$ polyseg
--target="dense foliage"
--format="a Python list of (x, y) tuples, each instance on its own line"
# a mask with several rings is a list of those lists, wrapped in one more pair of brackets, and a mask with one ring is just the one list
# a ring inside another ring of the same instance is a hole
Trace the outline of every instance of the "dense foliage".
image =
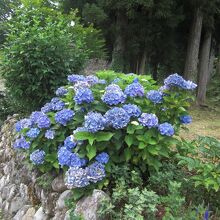
[(186, 109), (189, 105), (191, 99), (189, 95), (185, 90), (193, 90), (196, 86), (193, 82), (185, 80), (177, 74), (170, 75), (164, 82), (164, 86), (158, 88), (149, 76), (140, 76), (133, 74), (126, 75), (118, 73), (111, 72), (98, 72), (97, 76), (69, 75), (68, 77), (69, 85), (57, 89), (56, 94), (57, 96), (43, 106), (40, 111), (33, 112), (29, 118), (23, 119), (16, 124), (16, 130), (20, 133), (15, 143), (15, 148), (25, 149), (33, 164), (37, 165), (42, 172), (46, 172), (53, 169), (66, 168), (70, 167), (67, 173), (67, 184), (70, 188), (75, 187), (83, 187), (103, 180), (105, 176), (111, 175), (111, 165), (129, 163), (140, 168), (143, 173), (153, 170), (159, 170), (162, 160), (169, 157), (172, 150), (172, 146), (175, 142), (174, 134), (177, 135), (181, 126), (191, 122), (191, 118), (187, 113)]
[(68, 15), (64, 15), (58, 11), (44, 7), (39, 8), (31, 7), (24, 7), (16, 9), (14, 13), (13, 18), (8, 21), (7, 37), (3, 49), (2, 66), (1, 71), (3, 76), (6, 80), (6, 86), (18, 110), (19, 106), (22, 111), (28, 111), (33, 110), (39, 107), (52, 96), (56, 88), (63, 84), (66, 78), (67, 73), (76, 72), (80, 70), (88, 58), (95, 57), (99, 57), (104, 54), (102, 48), (104, 43), (99, 32), (90, 26), (86, 28), (79, 24), (79, 20), (73, 12)]

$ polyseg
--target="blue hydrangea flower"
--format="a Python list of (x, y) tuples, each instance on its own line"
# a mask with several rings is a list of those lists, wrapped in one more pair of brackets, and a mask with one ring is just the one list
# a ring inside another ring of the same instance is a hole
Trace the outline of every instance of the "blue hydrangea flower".
[(99, 83), (99, 78), (98, 77), (93, 75), (88, 75), (90, 76), (86, 76), (86, 80), (90, 85), (94, 85)]
[(107, 83), (106, 80), (100, 79), (98, 83), (101, 84), (106, 84)]
[(174, 74), (172, 74), (165, 79), (164, 81), (164, 85), (171, 86), (175, 86), (183, 88), (182, 87), (185, 81), (182, 76), (181, 76), (176, 73)]
[(98, 162), (96, 162), (92, 163), (89, 167), (88, 165), (87, 172), (87, 177), (90, 182), (95, 183), (99, 181), (104, 180), (102, 179), (106, 176), (105, 172), (105, 168), (104, 165)]
[(169, 123), (166, 122), (161, 124), (158, 126), (158, 129), (161, 135), (172, 136), (174, 135), (174, 127)]
[(69, 166), (72, 167), (81, 167), (82, 166), (81, 162), (81, 158), (75, 153), (72, 153), (70, 158), (70, 162)]
[(58, 161), (61, 166), (67, 165), (68, 166), (70, 165), (72, 153), (67, 149), (65, 148), (67, 147), (61, 147), (58, 151)]
[(70, 150), (76, 147), (77, 145), (77, 141), (75, 140), (73, 135), (69, 136), (64, 140), (64, 147), (65, 147), (69, 150)]
[(68, 75), (67, 79), (68, 79), (69, 82), (74, 83), (78, 81), (84, 81), (85, 79), (86, 78), (82, 75), (72, 74), (73, 75)]
[(43, 113), (47, 113), (51, 111), (52, 110), (52, 106), (51, 103), (46, 103), (41, 109), (42, 114)]
[(68, 90), (63, 87), (61, 87), (57, 89), (55, 93), (57, 96), (63, 96), (68, 93)]
[(110, 85), (105, 88), (105, 92), (101, 99), (102, 99), (103, 102), (109, 105), (116, 105), (120, 103), (124, 103), (126, 99), (126, 96), (118, 85), (114, 84), (112, 84)]
[(156, 104), (161, 103), (163, 99), (163, 93), (159, 91), (155, 90), (151, 90), (147, 93), (146, 97), (151, 101)]
[(107, 164), (109, 160), (109, 155), (107, 153), (103, 152), (104, 153), (99, 153), (101, 154), (97, 155), (95, 159), (96, 159), (96, 161), (102, 164)]
[(162, 92), (166, 91), (170, 89), (170, 86), (168, 85), (164, 85), (160, 87), (159, 90), (161, 92)]
[(76, 104), (89, 103), (93, 102), (94, 100), (93, 94), (91, 90), (88, 88), (83, 88), (85, 89), (80, 89), (76, 91), (74, 99), (76, 103)]
[(55, 114), (55, 120), (56, 122), (65, 126), (66, 126), (67, 122), (68, 122), (73, 118), (75, 114), (72, 110), (68, 109), (64, 109), (60, 111)]
[(40, 131), (38, 128), (32, 128), (26, 133), (27, 137), (31, 138), (35, 138), (39, 135)]
[(76, 82), (73, 87), (73, 88), (75, 92), (78, 90), (85, 89), (86, 88), (90, 88), (90, 84), (86, 81), (78, 81), (80, 82)]
[(105, 127), (106, 121), (104, 117), (103, 117), (101, 113), (93, 112), (89, 112), (85, 117), (84, 127), (88, 130), (87, 131), (94, 133), (98, 131), (103, 130)]
[(138, 120), (140, 123), (142, 125), (149, 128), (156, 127), (157, 127), (158, 123), (158, 119), (156, 115), (154, 114), (142, 113), (140, 118), (138, 118)]
[(73, 134), (76, 134), (78, 132), (87, 132), (88, 131), (87, 128), (83, 127), (80, 127), (76, 128), (73, 132)]
[(132, 104), (125, 104), (127, 105), (123, 105), (123, 109), (127, 112), (130, 117), (139, 117), (141, 113), (141, 112), (140, 108), (136, 105)]
[(38, 165), (42, 164), (44, 163), (45, 153), (43, 150), (38, 150), (40, 149), (36, 150), (32, 153), (30, 155), (30, 160), (31, 160), (33, 164)]
[(131, 84), (126, 87), (125, 89), (125, 93), (127, 96), (134, 97), (139, 97), (137, 96), (141, 97), (144, 96), (144, 88), (137, 80), (135, 81)]
[(183, 84), (182, 88), (188, 90), (194, 90), (197, 86), (198, 85), (192, 82), (193, 81), (187, 80), (189, 81), (185, 81)]
[(164, 84), (170, 86), (176, 86), (182, 88), (182, 89), (191, 90), (195, 89), (197, 86), (196, 84), (191, 81), (187, 81), (183, 79), (184, 78), (176, 73), (174, 74), (173, 74), (169, 76), (164, 80)]
[(55, 131), (53, 130), (47, 130), (45, 133), (45, 137), (48, 139), (54, 139), (55, 133)]
[(81, 166), (83, 167), (84, 165), (85, 167), (88, 162), (88, 160), (84, 158), (81, 158), (80, 160), (81, 162)]
[(39, 111), (35, 111), (34, 113), (33, 111), (30, 117), (30, 121), (31, 120), (33, 124), (36, 124), (39, 117), (43, 115), (44, 115), (44, 113)]
[(36, 122), (38, 127), (41, 128), (49, 128), (51, 124), (50, 120), (47, 115), (46, 115), (42, 113), (43, 114), (38, 115), (40, 116), (38, 117)]
[(59, 111), (63, 109), (65, 105), (65, 103), (58, 98), (56, 97), (52, 99), (50, 103), (51, 107), (52, 110), (55, 111)]
[(20, 132), (22, 129), (27, 128), (31, 128), (31, 127), (33, 124), (31, 120), (26, 118), (21, 120), (17, 122), (16, 122), (15, 126), (16, 132)]
[(190, 124), (192, 121), (192, 117), (189, 115), (182, 115), (184, 116), (180, 116), (180, 121), (184, 124)]
[(15, 140), (14, 145), (13, 144), (14, 148), (20, 149), (18, 148), (25, 149), (29, 149), (30, 147), (30, 143), (31, 142), (27, 141), (26, 140), (22, 135), (20, 138)]
[(115, 107), (106, 112), (104, 116), (108, 125), (111, 126), (116, 129), (120, 129), (126, 127), (130, 120), (130, 116), (128, 114), (123, 108)]
[(89, 181), (87, 177), (87, 169), (85, 169), (77, 167), (70, 167), (66, 174), (66, 184), (69, 189), (76, 188), (81, 188), (89, 185), (90, 184)]
[(116, 78), (111, 82), (114, 84), (118, 83), (119, 82), (123, 80), (120, 78)]

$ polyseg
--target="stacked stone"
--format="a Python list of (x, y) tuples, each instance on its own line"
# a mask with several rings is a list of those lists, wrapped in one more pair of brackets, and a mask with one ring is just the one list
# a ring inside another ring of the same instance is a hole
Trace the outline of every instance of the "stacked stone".
[[(50, 187), (46, 189), (44, 189), (38, 185), (36, 181), (40, 174), (35, 170), (30, 170), (27, 165), (24, 165), (24, 154), (14, 150), (13, 148), (13, 144), (15, 137), (14, 125), (18, 119), (18, 115), (14, 115), (7, 119), (1, 128), (0, 135), (0, 220), (2, 215), (4, 220), (50, 220), (70, 220), (69, 214), (70, 212), (65, 205), (65, 201), (69, 199), (72, 193), (65, 185), (63, 175), (55, 176)], [(75, 213), (82, 216), (86, 220), (98, 220), (97, 211), (99, 205), (102, 199), (108, 197), (105, 193), (99, 190), (95, 190), (91, 196), (81, 199), (76, 206)]]

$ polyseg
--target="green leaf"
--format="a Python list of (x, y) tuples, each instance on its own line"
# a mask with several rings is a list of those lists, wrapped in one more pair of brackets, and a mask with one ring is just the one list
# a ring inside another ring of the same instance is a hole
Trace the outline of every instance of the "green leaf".
[(147, 148), (146, 147), (147, 145), (143, 142), (139, 142), (138, 148), (141, 149)]
[(125, 137), (125, 141), (129, 148), (133, 143), (133, 136), (131, 135), (126, 135)]
[(147, 148), (146, 148), (150, 154), (154, 155), (158, 155), (159, 154), (158, 149), (157, 147), (150, 145), (149, 144)]
[(99, 132), (95, 134), (95, 140), (100, 142), (103, 141), (108, 141), (113, 137), (114, 133), (108, 132)]
[(96, 156), (96, 147), (89, 145), (87, 145), (86, 148), (87, 152), (87, 156), (89, 159), (90, 160)]
[(126, 148), (124, 152), (126, 162), (127, 161), (129, 161), (131, 159), (132, 153), (130, 148)]

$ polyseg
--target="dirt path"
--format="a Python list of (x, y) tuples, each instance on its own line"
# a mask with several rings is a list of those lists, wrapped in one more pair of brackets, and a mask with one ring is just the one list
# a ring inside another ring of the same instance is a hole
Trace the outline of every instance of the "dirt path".
[(193, 107), (190, 111), (190, 113), (193, 118), (193, 122), (189, 125), (188, 124), (189, 131), (183, 131), (181, 136), (192, 139), (197, 137), (198, 135), (207, 136), (211, 136), (216, 138), (220, 140), (220, 106), (218, 107), (213, 107), (203, 108)]

